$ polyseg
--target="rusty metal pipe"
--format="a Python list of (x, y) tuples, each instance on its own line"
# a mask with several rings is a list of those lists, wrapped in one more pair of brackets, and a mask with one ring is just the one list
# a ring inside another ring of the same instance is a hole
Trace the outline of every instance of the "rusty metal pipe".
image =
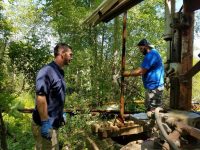
[(125, 88), (124, 78), (123, 74), (125, 70), (125, 60), (126, 44), (126, 35), (127, 37), (126, 31), (127, 33), (126, 29), (127, 15), (127, 11), (124, 12), (123, 23), (123, 27), (122, 42), (122, 54), (121, 69), (121, 77), (122, 75), (121, 82), (121, 87), (120, 102), (120, 118), (122, 121), (123, 123), (124, 121), (124, 89), (125, 91), (124, 86)]
[[(180, 139), (179, 141), (180, 135), (181, 135), (179, 131), (175, 130), (173, 132), (169, 134), (169, 139), (170, 139), (180, 146)], [(168, 150), (170, 150), (170, 146), (169, 143), (165, 142), (163, 145), (164, 148)]]
[(200, 140), (200, 130), (196, 128), (192, 127), (181, 122), (175, 122), (176, 127), (177, 125), (178, 130), (185, 131), (186, 132), (191, 136), (199, 140)]
[(182, 122), (168, 119), (166, 120), (167, 124), (168, 124), (172, 126), (175, 126), (176, 127), (176, 131), (178, 131), (181, 135), (183, 131), (184, 131), (191, 136), (199, 140), (200, 140), (200, 129), (195, 128), (188, 125)]
[(179, 150), (179, 149), (175, 144), (170, 138), (168, 134), (166, 132), (162, 124), (161, 117), (159, 116), (159, 112), (164, 109), (161, 109), (163, 108), (157, 107), (155, 110), (155, 116), (158, 127), (160, 130), (162, 134), (166, 140), (169, 144), (172, 149), (173, 147), (173, 150)]

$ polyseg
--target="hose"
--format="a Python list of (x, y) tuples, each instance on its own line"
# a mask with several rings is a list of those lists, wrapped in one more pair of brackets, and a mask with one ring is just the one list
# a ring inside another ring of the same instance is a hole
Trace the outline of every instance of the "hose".
[(169, 144), (172, 149), (175, 150), (179, 150), (179, 149), (175, 144), (169, 137), (162, 124), (161, 118), (160, 118), (159, 114), (160, 110), (164, 110), (162, 108), (158, 107), (155, 109), (155, 116), (158, 127), (160, 130), (162, 134), (166, 140)]

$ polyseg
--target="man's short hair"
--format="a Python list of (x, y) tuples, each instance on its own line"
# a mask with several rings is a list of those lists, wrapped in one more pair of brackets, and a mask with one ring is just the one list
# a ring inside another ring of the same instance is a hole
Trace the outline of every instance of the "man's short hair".
[(58, 50), (63, 49), (64, 51), (68, 51), (70, 48), (72, 51), (72, 47), (67, 44), (63, 43), (59, 43), (55, 46), (54, 51), (54, 56), (57, 57), (60, 53), (60, 51)]

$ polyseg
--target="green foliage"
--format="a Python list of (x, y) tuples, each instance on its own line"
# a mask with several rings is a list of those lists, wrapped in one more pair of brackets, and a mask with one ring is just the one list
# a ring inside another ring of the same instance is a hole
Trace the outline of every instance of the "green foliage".
[(8, 136), (8, 149), (13, 150), (11, 149), (29, 150), (33, 149), (34, 145), (34, 141), (31, 130), (31, 115), (29, 114), (22, 114), (16, 111), (15, 114), (16, 112), (15, 116), (5, 115), (4, 118), (6, 123)]
[[(85, 99), (89, 99), (91, 104), (94, 106), (98, 106), (109, 101), (118, 101), (120, 96), (119, 87), (115, 79), (120, 76), (121, 52), (121, 25), (122, 19), (120, 16), (118, 23), (119, 28), (115, 29), (112, 21), (107, 24), (101, 24), (93, 29), (85, 29), (81, 23), (84, 19), (83, 14), (87, 15), (96, 8), (101, 1), (81, 1), (79, 4), (76, 0), (70, 1), (50, 1), (48, 0), (46, 4), (45, 11), (51, 18), (50, 22), (55, 31), (58, 33), (60, 40), (71, 44), (74, 50), (74, 60), (66, 70), (67, 71), (66, 75), (68, 86)], [(165, 10), (162, 0), (152, 1), (144, 2), (130, 10), (128, 14), (128, 26), (127, 49), (127, 64), (126, 69), (131, 69), (140, 66), (142, 58), (135, 46), (140, 39), (146, 37), (159, 48), (164, 46), (164, 41), (161, 40), (164, 29), (164, 17), (157, 12)], [(142, 99), (131, 89), (133, 89), (132, 85), (137, 87), (138, 93), (143, 93), (142, 83), (140, 77), (135, 79), (127, 79), (126, 96), (127, 99)], [(165, 55), (164, 47), (160, 52)], [(62, 6), (68, 6), (67, 10)], [(115, 39), (117, 42), (113, 43)]]
[(7, 44), (9, 34), (11, 29), (9, 24), (7, 24), (7, 20), (6, 19), (2, 14), (1, 8), (2, 10), (3, 6), (2, 8), (2, 2), (0, 2), (0, 107), (1, 123), (0, 127), (1, 132), (0, 139), (0, 149), (7, 149), (7, 143), (5, 128), (5, 122), (3, 116), (3, 112), (7, 113), (12, 109), (11, 105), (14, 98), (12, 93), (13, 91), (13, 87), (11, 83), (11, 79), (9, 77), (8, 67), (7, 63), (6, 46), (6, 42)]
[[(34, 140), (31, 131), (31, 123), (32, 117), (31, 119), (31, 114), (23, 114), (16, 110), (18, 109), (27, 108), (31, 108), (34, 106), (33, 101), (32, 95), (31, 95), (27, 93), (23, 93), (18, 97), (13, 97), (5, 95), (0, 94), (0, 98), (1, 102), (3, 101), (4, 103), (5, 113), (4, 114), (4, 120), (7, 130), (7, 135), (8, 149), (22, 149), (26, 150), (29, 149), (33, 149), (34, 144)], [(2, 100), (2, 96), (4, 99)]]
[(84, 110), (85, 108), (85, 110), (90, 109), (88, 107), (90, 103), (89, 104), (89, 99), (85, 99), (85, 98), (80, 96), (80, 95), (75, 92), (72, 94), (67, 96), (65, 104), (66, 109), (67, 108), (82, 109)]
[(7, 65), (9, 66), (9, 71), (12, 75), (11, 77), (13, 81), (13, 85), (18, 94), (25, 89), (33, 89), (35, 77), (37, 72), (39, 68), (46, 64), (50, 57), (50, 49), (49, 51), (51, 37), (50, 34), (52, 33), (50, 28), (48, 28), (48, 20), (42, 10), (43, 8), (39, 1), (25, 0), (27, 1), (21, 0), (16, 0), (12, 1), (8, 1), (3, 5), (5, 9), (4, 12), (8, 19), (7, 20), (8, 23), (13, 25), (10, 35), (8, 50), (9, 57), (7, 61)]
[(29, 92), (31, 93), (25, 92), (21, 93), (15, 100), (15, 101), (20, 103), (21, 105), (20, 104), (18, 108), (33, 108), (34, 106), (34, 98), (33, 93)]
[[(30, 125), (26, 122), (30, 122), (30, 116), (21, 114), (15, 109), (26, 107), (33, 107), (33, 93), (23, 93), (24, 86), (29, 87), (33, 87), (37, 71), (50, 60), (50, 55), (49, 46), (55, 46), (56, 41), (69, 43), (73, 48), (74, 58), (70, 66), (65, 69), (65, 76), (68, 88), (72, 94), (68, 93), (65, 108), (81, 109), (85, 112), (74, 112), (76, 115), (72, 117), (68, 116), (67, 123), (61, 130), (60, 139), (63, 145), (68, 145), (72, 148), (76, 149), (86, 149), (85, 144), (83, 131), (88, 131), (89, 128), (87, 122), (94, 120), (88, 113), (90, 108), (95, 107), (101, 108), (102, 104), (113, 101), (119, 104), (120, 92), (120, 88), (116, 80), (120, 75), (121, 71), (122, 15), (117, 20), (104, 24), (100, 24), (94, 28), (89, 28), (83, 27), (82, 22), (103, 0), (45, 0), (47, 1), (40, 0), (36, 1), (28, 0), (13, 0), (3, 5), (1, 1), (0, 7), (6, 7), (5, 13), (9, 18), (4, 20), (2, 15), (0, 15), (0, 93), (0, 107), (6, 110), (5, 118), (9, 132), (12, 133), (9, 137), (9, 149), (31, 149), (34, 142), (30, 130)], [(150, 0), (141, 2), (141, 3), (128, 11), (127, 30), (126, 57), (126, 70), (133, 69), (139, 67), (143, 57), (137, 49), (136, 44), (143, 38), (149, 39), (151, 43), (155, 45), (165, 60), (166, 46), (162, 36), (164, 32), (164, 17), (163, 13), (164, 8), (164, 4), (163, 0)], [(144, 89), (140, 77), (125, 79), (125, 110), (139, 110), (143, 111), (143, 106), (134, 104), (136, 100), (143, 100), (144, 94)], [(193, 86), (193, 100), (199, 99), (198, 88), (199, 74), (194, 77)], [(8, 37), (11, 42), (8, 46)]]
[[(33, 149), (34, 145), (34, 141), (31, 130), (31, 120), (32, 122), (31, 114), (24, 114), (20, 113), (17, 109), (27, 108), (31, 108), (34, 106), (33, 102), (33, 98), (31, 94), (27, 93), (23, 93), (18, 97), (16, 97), (12, 99), (8, 96), (2, 95), (0, 93), (0, 96), (4, 97), (4, 104), (7, 104), (6, 106), (4, 105), (5, 111), (4, 116), (4, 120), (7, 130), (7, 135), (8, 149), (12, 150), (13, 149), (18, 149), (22, 150)], [(2, 99), (0, 97), (1, 103), (2, 101)]]
[[(74, 109), (74, 111), (72, 115), (67, 114), (67, 121), (65, 125), (60, 129), (59, 140), (60, 140), (60, 144), (62, 147), (67, 146), (71, 149), (84, 149), (86, 148), (85, 144), (86, 145), (85, 133), (90, 132), (90, 127), (89, 125), (90, 121), (95, 121), (96, 117), (92, 117), (89, 113), (89, 105), (88, 100), (84, 100), (84, 99), (77, 95), (77, 93), (72, 93), (66, 100), (66, 102), (65, 107)], [(84, 111), (75, 111), (75, 109), (80, 109)]]
[(7, 91), (3, 91), (5, 92), (1, 92), (0, 95), (0, 105), (1, 109), (5, 111), (6, 112), (8, 112), (11, 108), (12, 110), (12, 101), (14, 100), (14, 96), (13, 96)]
[(49, 47), (42, 47), (38, 48), (29, 43), (17, 42), (11, 42), (9, 46), (9, 56), (11, 60), (13, 70), (17, 71), (18, 75), (19, 73), (23, 73), (26, 80), (29, 84), (33, 86), (36, 76), (37, 71), (45, 64), (47, 63), (50, 57), (50, 52), (48, 48)]
[[(14, 98), (13, 93), (12, 95), (13, 90), (12, 81), (10, 77), (9, 79), (9, 67), (7, 63), (8, 59), (7, 61), (6, 46), (6, 45), (11, 28), (11, 27), (7, 22), (6, 18), (2, 15), (1, 10), (0, 12), (0, 109), (7, 111), (10, 109), (12, 101)], [(2, 7), (2, 3), (0, 3), (0, 11)]]
[[(199, 91), (200, 87), (199, 85), (200, 77), (200, 73), (198, 73), (193, 77), (192, 82), (192, 100), (195, 102), (200, 102), (200, 95)], [(193, 59), (193, 63), (194, 65), (200, 60)]]
[[(11, 26), (8, 21), (3, 15), (1, 12), (0, 11), (0, 37), (0, 42), (3, 42), (5, 38), (6, 39), (10, 34), (10, 31), (12, 27)], [(1, 8), (3, 8), (1, 1), (0, 3), (0, 10), (1, 11)], [(0, 43), (0, 47), (3, 46), (3, 43)]]
[[(8, 18), (8, 22), (13, 25), (11, 40), (13, 40), (15, 41), (23, 39), (25, 37), (29, 37), (29, 34), (31, 34), (33, 30), (34, 29), (36, 28), (41, 29), (39, 28), (38, 28), (38, 24), (42, 23), (41, 22), (42, 14), (42, 10), (41, 6), (37, 1), (29, 0), (14, 0), (10, 1), (10, 0), (6, 3), (4, 3), (5, 12), (4, 12)], [(41, 32), (44, 30), (40, 30)], [(36, 5), (37, 3), (38, 5), (38, 6)]]
[(129, 104), (127, 105), (125, 105), (125, 110), (133, 112), (145, 112), (146, 110), (144, 105), (140, 104), (140, 105), (133, 102), (129, 102)]

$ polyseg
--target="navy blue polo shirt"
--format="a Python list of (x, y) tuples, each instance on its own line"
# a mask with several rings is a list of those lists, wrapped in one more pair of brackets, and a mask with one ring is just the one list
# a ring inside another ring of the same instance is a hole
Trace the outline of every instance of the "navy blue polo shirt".
[[(47, 103), (48, 107), (48, 114), (50, 122), (51, 123), (53, 127), (57, 128), (61, 125), (63, 112), (64, 105), (66, 93), (66, 84), (64, 80), (64, 72), (54, 61), (45, 66), (38, 72), (36, 80), (36, 95), (39, 95), (46, 96)], [(38, 110), (37, 109), (37, 104), (33, 112), (33, 120), (39, 125), (41, 125), (41, 121)]]

